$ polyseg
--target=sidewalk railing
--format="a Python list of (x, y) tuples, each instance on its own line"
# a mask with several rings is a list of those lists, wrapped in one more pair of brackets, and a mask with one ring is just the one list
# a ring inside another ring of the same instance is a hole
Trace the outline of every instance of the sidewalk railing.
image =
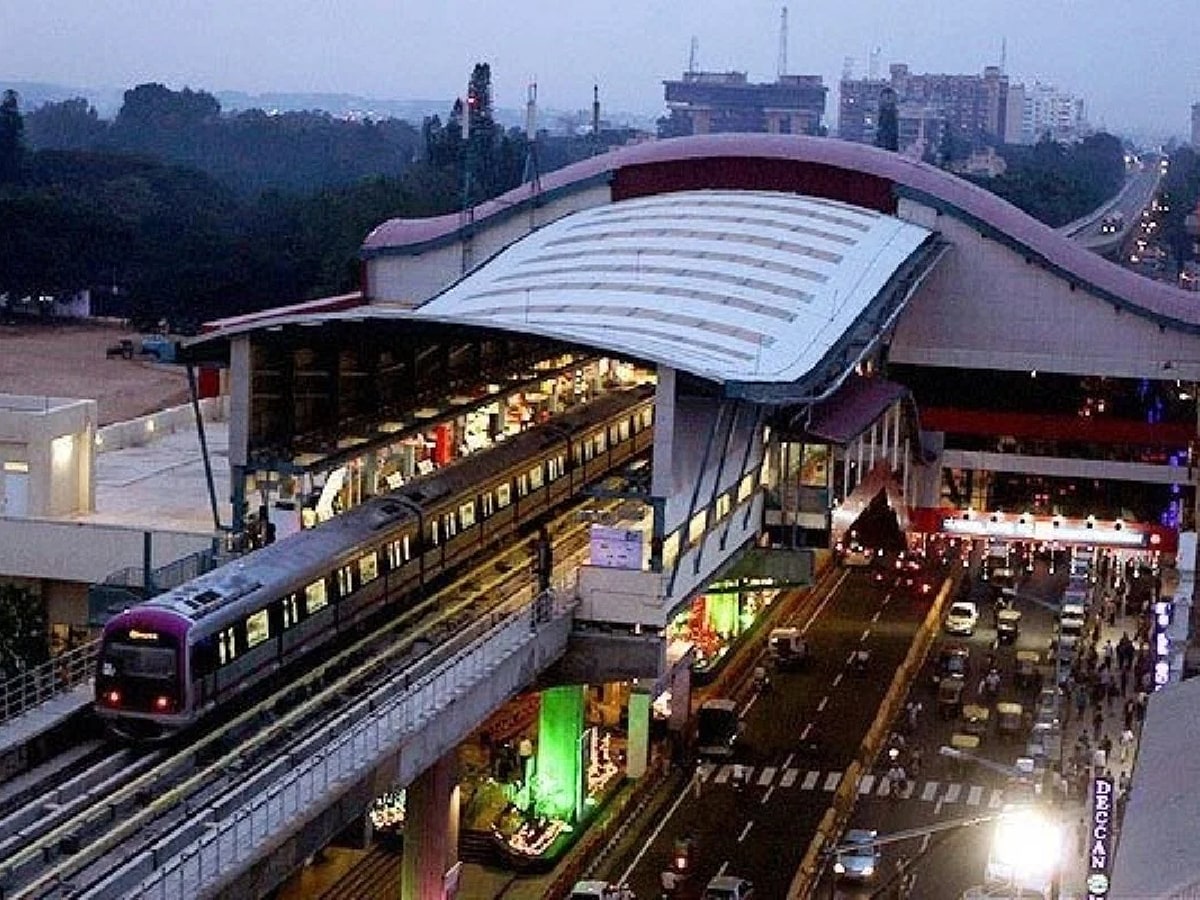
[(12, 720), (55, 697), (91, 680), (94, 674), (95, 660), (99, 642), (95, 641), (65, 652), (0, 684), (0, 725)]

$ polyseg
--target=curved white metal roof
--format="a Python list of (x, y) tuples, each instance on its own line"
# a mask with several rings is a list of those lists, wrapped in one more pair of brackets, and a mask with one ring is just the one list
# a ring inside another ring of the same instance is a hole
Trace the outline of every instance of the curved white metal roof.
[(415, 317), (529, 333), (611, 350), (618, 354), (662, 363), (719, 382), (793, 382), (806, 376), (859, 319), (899, 269), (932, 236), (929, 230), (890, 216), (837, 201), (772, 192), (709, 190), (654, 195), (576, 212), (530, 234), (415, 311)]

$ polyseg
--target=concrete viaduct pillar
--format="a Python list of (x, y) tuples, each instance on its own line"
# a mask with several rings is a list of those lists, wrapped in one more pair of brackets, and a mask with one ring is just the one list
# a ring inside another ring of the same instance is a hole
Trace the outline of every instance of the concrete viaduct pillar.
[(450, 751), (427, 769), (406, 789), (405, 838), (401, 872), (401, 900), (439, 900), (445, 896), (445, 876), (457, 860), (459, 809), (455, 751)]

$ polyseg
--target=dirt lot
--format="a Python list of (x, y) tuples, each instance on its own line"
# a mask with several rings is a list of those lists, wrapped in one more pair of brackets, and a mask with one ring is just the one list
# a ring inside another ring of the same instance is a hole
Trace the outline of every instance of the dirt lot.
[(138, 334), (121, 327), (95, 324), (44, 325), (21, 324), (13, 326), (0, 326), (0, 393), (97, 400), (100, 426), (133, 418), (153, 411), (187, 402), (189, 396), (184, 368), (138, 359), (106, 358), (106, 349), (124, 338), (132, 338), (137, 346)]

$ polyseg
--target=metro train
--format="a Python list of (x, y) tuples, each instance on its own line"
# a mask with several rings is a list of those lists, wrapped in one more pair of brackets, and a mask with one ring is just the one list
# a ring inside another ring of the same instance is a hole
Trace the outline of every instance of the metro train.
[(642, 387), (618, 391), (359, 506), (312, 529), (289, 536), (113, 617), (104, 628), (97, 662), (94, 708), (109, 730), (120, 737), (142, 741), (160, 739), (187, 728), (219, 706), (307, 656), (386, 606), (398, 609), (439, 576), (529, 524), (650, 445), (653, 433), (653, 389)]

